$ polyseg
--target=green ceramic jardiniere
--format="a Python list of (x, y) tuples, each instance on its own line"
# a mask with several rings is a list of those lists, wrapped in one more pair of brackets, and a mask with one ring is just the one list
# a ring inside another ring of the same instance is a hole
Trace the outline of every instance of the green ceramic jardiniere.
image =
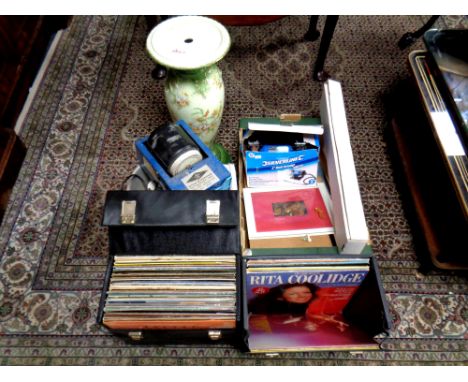
[(150, 55), (155, 61), (169, 69), (165, 85), (165, 98), (171, 118), (175, 121), (183, 119), (207, 145), (211, 145), (214, 141), (221, 122), (225, 96), (222, 74), (216, 63), (224, 57), (230, 46), (230, 37), (225, 27), (213, 19), (197, 16), (183, 16), (169, 19), (157, 25), (150, 33), (147, 40), (147, 49)]

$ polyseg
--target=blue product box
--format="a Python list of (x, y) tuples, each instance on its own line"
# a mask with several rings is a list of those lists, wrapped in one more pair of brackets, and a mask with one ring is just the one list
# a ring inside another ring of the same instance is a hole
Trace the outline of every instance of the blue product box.
[(145, 137), (138, 140), (135, 143), (138, 161), (151, 175), (153, 178), (161, 183), (163, 187), (172, 190), (229, 190), (231, 185), (231, 174), (212, 152), (200, 139), (184, 121), (180, 120), (175, 123), (183, 130), (199, 150), (202, 155), (203, 159), (174, 176), (167, 172), (164, 167), (151, 152), (146, 143), (150, 137)]
[[(244, 134), (241, 147), (246, 173), (247, 187), (282, 187), (311, 186), (316, 185), (320, 148), (319, 135), (313, 134), (301, 133), (298, 127), (294, 133), (283, 131), (261, 131), (247, 130)], [(299, 140), (303, 146), (295, 145)], [(308, 131), (306, 126), (303, 131)]]

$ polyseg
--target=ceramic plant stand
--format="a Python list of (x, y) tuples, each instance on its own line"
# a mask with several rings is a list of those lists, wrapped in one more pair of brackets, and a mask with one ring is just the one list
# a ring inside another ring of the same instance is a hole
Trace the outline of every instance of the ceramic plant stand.
[(227, 29), (220, 23), (210, 18), (198, 16), (181, 16), (169, 19), (157, 25), (150, 33), (147, 39), (147, 50), (152, 59), (168, 69), (167, 78), (165, 84), (165, 98), (169, 112), (173, 121), (184, 120), (201, 139), (205, 143), (210, 146), (213, 144), (220, 125), (224, 106), (225, 94), (221, 71), (216, 64), (225, 56), (229, 49), (231, 41)]

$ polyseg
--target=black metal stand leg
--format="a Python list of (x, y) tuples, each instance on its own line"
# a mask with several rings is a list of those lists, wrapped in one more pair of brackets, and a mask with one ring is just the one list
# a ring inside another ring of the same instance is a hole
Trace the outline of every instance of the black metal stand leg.
[(318, 39), (320, 35), (320, 33), (317, 27), (319, 17), (318, 15), (316, 16), (310, 16), (309, 22), (309, 26), (304, 38), (307, 41), (314, 41)]
[(414, 32), (409, 32), (404, 34), (401, 38), (398, 43), (399, 48), (403, 50), (411, 45), (419, 38), (428, 30), (430, 29), (440, 16), (431, 16), (431, 17), (421, 28)]
[(328, 51), (334, 32), (339, 16), (327, 16), (322, 36), (320, 43), (318, 55), (315, 63), (313, 75), (313, 79), (320, 81), (325, 81), (329, 76), (324, 70), (324, 65), (325, 61)]

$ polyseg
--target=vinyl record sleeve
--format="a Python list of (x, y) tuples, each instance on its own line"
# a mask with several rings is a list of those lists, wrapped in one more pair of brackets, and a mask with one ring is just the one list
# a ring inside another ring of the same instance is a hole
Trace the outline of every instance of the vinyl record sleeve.
[(359, 348), (374, 349), (378, 346), (367, 333), (347, 321), (343, 315), (343, 310), (369, 272), (369, 265), (342, 265), (340, 266), (288, 266), (268, 269), (253, 267), (247, 268), (246, 279), (246, 296), (248, 313), (249, 347), (252, 352), (277, 351), (291, 351), (333, 349), (337, 350)]
[(262, 238), (273, 238), (330, 234), (334, 232), (333, 225), (319, 188), (315, 187), (303, 187), (282, 189), (274, 188), (245, 188), (243, 191), (249, 239)]

